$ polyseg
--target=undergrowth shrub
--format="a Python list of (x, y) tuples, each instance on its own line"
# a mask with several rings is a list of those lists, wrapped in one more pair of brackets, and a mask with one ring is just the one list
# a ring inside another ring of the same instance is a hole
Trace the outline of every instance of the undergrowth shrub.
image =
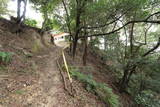
[(160, 100), (159, 102), (160, 94), (160, 77), (159, 79), (160, 73), (160, 61), (156, 60), (158, 59), (153, 59), (147, 60), (145, 59), (141, 61), (141, 62), (137, 68), (137, 73), (133, 74), (131, 78), (131, 82), (130, 80), (129, 85), (130, 86), (127, 91), (134, 97), (135, 104), (139, 105), (143, 107), (160, 107)]
[(107, 86), (107, 84), (101, 83), (96, 82), (93, 78), (92, 75), (87, 75), (82, 73), (78, 71), (78, 68), (74, 67), (70, 67), (70, 72), (72, 76), (84, 83), (85, 83), (86, 87), (86, 91), (87, 89), (88, 91), (93, 93), (99, 96), (105, 103), (110, 105), (110, 107), (118, 107), (120, 106), (119, 99), (118, 101), (119, 97), (112, 92), (112, 89)]
[(26, 19), (24, 23), (27, 25), (34, 27), (38, 26), (37, 25), (37, 21), (29, 18), (27, 19)]
[(153, 94), (156, 94), (152, 92), (154, 91), (148, 90), (144, 91), (143, 91), (140, 93), (135, 97), (135, 101), (138, 105), (146, 107), (160, 107), (160, 101), (159, 100), (154, 98), (156, 96)]
[(12, 53), (8, 52), (0, 52), (0, 64), (7, 64), (11, 61), (12, 55)]

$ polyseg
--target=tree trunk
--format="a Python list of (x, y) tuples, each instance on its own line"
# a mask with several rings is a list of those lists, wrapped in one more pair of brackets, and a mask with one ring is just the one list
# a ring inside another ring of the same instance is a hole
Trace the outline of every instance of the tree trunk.
[(46, 13), (43, 14), (44, 20), (42, 24), (42, 29), (41, 27), (42, 31), (48, 30), (47, 29), (48, 18), (48, 14)]
[(17, 19), (20, 19), (20, 12), (21, 4), (21, 0), (17, 0)]
[(77, 12), (76, 21), (76, 25), (75, 32), (76, 30), (74, 39), (73, 44), (73, 59), (75, 57), (77, 45), (79, 33), (80, 31), (79, 27), (80, 29), (80, 19), (81, 13), (79, 9), (79, 7), (77, 7)]
[(72, 41), (72, 36), (69, 36), (69, 40), (70, 48), (70, 54), (72, 51), (72, 44), (73, 46)]
[(86, 3), (84, 3), (88, 0), (81, 1), (83, 0), (76, 0), (77, 7), (76, 8), (76, 20), (75, 18), (76, 21), (75, 34), (73, 38), (74, 42), (73, 40), (73, 58), (74, 58), (76, 53), (77, 43), (79, 38), (79, 34), (81, 30), (80, 27), (81, 22), (81, 18), (82, 12), (86, 11), (84, 9)]
[[(136, 66), (137, 65), (132, 65), (131, 61), (130, 63), (129, 61), (124, 70), (123, 76), (120, 82), (120, 92), (124, 92), (128, 86), (128, 84), (130, 80), (131, 76), (135, 70)], [(133, 59), (134, 55), (133, 57), (133, 49), (134, 45), (133, 42), (133, 38), (134, 34), (133, 36), (134, 27), (134, 23), (133, 22), (129, 28), (129, 32), (130, 44), (130, 59)]]
[(87, 56), (88, 44), (88, 40), (86, 36), (84, 39), (84, 47), (83, 60), (83, 65), (86, 66)]
[(108, 37), (104, 36), (104, 50), (107, 50), (107, 38)]
[(129, 64), (127, 64), (126, 68), (124, 70), (123, 76), (119, 83), (120, 89), (119, 88), (120, 92), (124, 92), (127, 86), (127, 82), (126, 84), (128, 73), (129, 73), (129, 69), (127, 68), (129, 68)]
[[(23, 21), (25, 20), (26, 8), (27, 4), (27, 0), (17, 0), (17, 23), (19, 24)], [(22, 1), (24, 5), (24, 10), (22, 16), (21, 13), (21, 5)]]
[(128, 39), (126, 31), (125, 32), (125, 37), (126, 35), (125, 44), (125, 50), (124, 59), (127, 59), (128, 55), (127, 57), (127, 51)]
[(137, 65), (135, 63), (133, 66), (131, 62), (128, 62), (128, 63), (125, 69), (124, 68), (124, 73), (122, 79), (120, 81), (120, 85), (119, 83), (120, 87), (120, 92), (122, 92), (126, 91), (126, 87), (127, 88), (132, 75), (136, 69)]
[(133, 38), (134, 34), (133, 36), (134, 27), (134, 23), (132, 23), (130, 27), (131, 27), (129, 33), (130, 31), (130, 36), (129, 34), (130, 40), (130, 56), (133, 57), (133, 46), (134, 46), (133, 42)]
[(51, 43), (54, 44), (56, 44), (54, 42), (54, 38), (51, 34)]
[(78, 39), (78, 37), (76, 37), (73, 41), (73, 47), (72, 52), (73, 50), (72, 55), (73, 53), (73, 59), (75, 57), (77, 45)]
[(23, 0), (24, 4), (24, 10), (22, 15), (20, 19), (22, 21), (24, 21), (25, 20), (26, 12), (27, 0)]

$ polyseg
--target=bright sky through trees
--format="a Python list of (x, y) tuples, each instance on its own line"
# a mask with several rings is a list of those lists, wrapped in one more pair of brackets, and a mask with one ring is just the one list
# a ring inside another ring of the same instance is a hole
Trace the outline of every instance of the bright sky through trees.
[[(36, 10), (32, 8), (32, 5), (28, 2), (26, 14), (26, 18), (29, 18), (34, 19), (38, 22), (38, 26), (41, 26), (43, 20), (41, 15), (42, 14), (36, 11)], [(16, 0), (12, 1), (14, 0), (11, 0), (8, 4), (8, 9), (12, 11), (13, 12), (10, 12), (11, 15), (16, 16), (17, 7), (17, 3)]]

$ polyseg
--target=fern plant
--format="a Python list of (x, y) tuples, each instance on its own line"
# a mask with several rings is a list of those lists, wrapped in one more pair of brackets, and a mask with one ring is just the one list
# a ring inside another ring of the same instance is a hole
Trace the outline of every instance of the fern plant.
[(8, 52), (0, 52), (0, 63), (2, 64), (6, 64), (10, 62), (12, 57), (12, 53)]
[(158, 98), (158, 96), (156, 99), (155, 95), (156, 97), (157, 95), (157, 93), (152, 92), (154, 91), (148, 90), (144, 90), (146, 91), (143, 91), (137, 95), (135, 97), (135, 101), (137, 105), (140, 105), (146, 107), (160, 107), (160, 102)]
[(24, 22), (25, 24), (30, 26), (35, 27), (37, 26), (37, 21), (29, 18), (24, 20), (26, 21)]
[(106, 85), (108, 84), (100, 83), (96, 82), (93, 78), (92, 75), (86, 75), (78, 71), (78, 68), (74, 67), (70, 67), (70, 71), (71, 75), (82, 82), (86, 84), (86, 90), (87, 90), (94, 93), (100, 97), (100, 99), (102, 99), (105, 103), (110, 105), (110, 107), (119, 107), (120, 105), (119, 100), (117, 99), (119, 99), (117, 95), (113, 93), (111, 88)]

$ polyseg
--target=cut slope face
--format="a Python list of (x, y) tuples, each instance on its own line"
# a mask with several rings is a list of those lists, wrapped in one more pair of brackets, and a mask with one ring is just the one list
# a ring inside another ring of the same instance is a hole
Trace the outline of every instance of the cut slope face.
[(30, 28), (24, 28), (22, 32), (17, 35), (9, 30), (11, 29), (6, 26), (10, 26), (11, 22), (5, 20), (0, 20), (0, 51), (7, 52), (12, 52), (13, 54), (11, 63), (6, 65), (0, 65), (0, 107), (105, 107), (105, 104), (100, 101), (96, 96), (88, 92), (83, 88), (81, 83), (75, 80), (73, 82), (77, 91), (76, 97), (70, 96), (64, 89), (64, 84), (61, 77), (59, 69), (57, 67), (56, 60), (61, 54), (61, 49), (55, 46), (45, 47), (41, 41), (41, 36), (34, 29)]

